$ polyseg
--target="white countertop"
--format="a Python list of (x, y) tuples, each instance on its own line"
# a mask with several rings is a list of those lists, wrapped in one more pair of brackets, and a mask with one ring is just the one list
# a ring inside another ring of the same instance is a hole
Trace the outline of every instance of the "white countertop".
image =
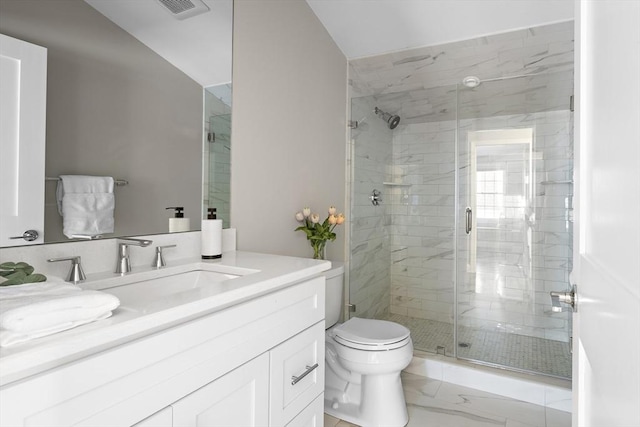
[(214, 270), (220, 272), (239, 273), (240, 276), (220, 283), (217, 287), (209, 289), (199, 288), (181, 292), (178, 299), (174, 295), (164, 298), (158, 298), (148, 304), (129, 304), (124, 300), (109, 319), (98, 321), (42, 338), (0, 349), (0, 387), (19, 380), (164, 329), (286, 287), (308, 278), (318, 275), (332, 267), (330, 262), (310, 259), (236, 251), (224, 253), (222, 259), (202, 261), (199, 257), (176, 261), (163, 269), (139, 268), (124, 276), (109, 273), (87, 274), (87, 280), (80, 286), (86, 289), (105, 290), (136, 282), (145, 281), (195, 270)]

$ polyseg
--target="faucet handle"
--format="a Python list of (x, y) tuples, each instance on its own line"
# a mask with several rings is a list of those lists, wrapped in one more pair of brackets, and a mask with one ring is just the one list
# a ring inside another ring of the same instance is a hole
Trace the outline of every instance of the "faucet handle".
[(71, 256), (73, 257), (54, 258), (46, 260), (49, 262), (71, 261), (71, 268), (68, 276), (66, 281), (76, 284), (85, 280), (86, 278), (81, 265), (81, 256)]
[(168, 248), (176, 247), (178, 245), (175, 244), (171, 245), (157, 246), (155, 256), (152, 265), (152, 267), (159, 268), (165, 267), (166, 263), (163, 256), (163, 249)]

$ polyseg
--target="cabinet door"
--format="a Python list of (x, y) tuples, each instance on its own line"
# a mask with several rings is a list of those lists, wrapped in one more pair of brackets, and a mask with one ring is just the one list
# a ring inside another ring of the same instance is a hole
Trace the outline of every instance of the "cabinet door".
[(268, 425), (269, 379), (269, 354), (263, 354), (173, 404), (173, 426), (178, 427), (237, 427), (264, 426)]
[(308, 406), (286, 425), (286, 427), (322, 427), (324, 422), (324, 394), (321, 394)]

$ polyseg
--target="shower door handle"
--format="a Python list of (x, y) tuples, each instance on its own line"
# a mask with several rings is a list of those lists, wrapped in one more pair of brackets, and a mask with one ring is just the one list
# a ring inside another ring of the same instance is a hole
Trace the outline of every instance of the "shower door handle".
[(551, 291), (550, 294), (552, 302), (552, 312), (561, 312), (563, 311), (560, 303), (568, 304), (571, 308), (573, 312), (577, 311), (576, 301), (577, 303), (577, 286), (574, 284), (569, 292), (563, 292)]
[(473, 224), (473, 218), (472, 209), (469, 207), (467, 207), (465, 213), (466, 211), (466, 226), (465, 230), (467, 235), (471, 232)]

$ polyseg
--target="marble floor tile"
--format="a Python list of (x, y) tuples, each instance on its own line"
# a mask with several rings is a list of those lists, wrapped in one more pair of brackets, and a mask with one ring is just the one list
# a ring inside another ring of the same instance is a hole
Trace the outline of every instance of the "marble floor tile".
[[(403, 385), (409, 416), (407, 427), (565, 427), (571, 427), (571, 414), (553, 409), (508, 398), (501, 396), (416, 375), (403, 372), (402, 377)], [(325, 414), (325, 427), (349, 427), (353, 425)]]
[(335, 427), (341, 420), (325, 413), (324, 416), (324, 427)]
[(334, 417), (325, 413), (324, 416), (324, 427), (358, 427), (358, 426), (340, 419)]
[(566, 412), (551, 408), (546, 408), (546, 427), (558, 427), (571, 426), (571, 413)]
[[(456, 410), (490, 419), (499, 418), (509, 419), (533, 425), (545, 426), (545, 408), (540, 406), (469, 388), (456, 385), (450, 383), (442, 382), (435, 396), (426, 399), (414, 400), (419, 394), (411, 388), (420, 381), (413, 378), (417, 376), (404, 373), (403, 378), (403, 384), (406, 378), (405, 394), (407, 402), (421, 406), (425, 401), (428, 406), (436, 403), (440, 406), (450, 407)], [(425, 384), (427, 390), (433, 389), (433, 385)]]
[(436, 406), (426, 406), (408, 405), (409, 419), (407, 427), (423, 427), (427, 426), (448, 427), (489, 427), (506, 426), (506, 419), (498, 417), (489, 417), (464, 411), (457, 410), (453, 408), (444, 408)]

